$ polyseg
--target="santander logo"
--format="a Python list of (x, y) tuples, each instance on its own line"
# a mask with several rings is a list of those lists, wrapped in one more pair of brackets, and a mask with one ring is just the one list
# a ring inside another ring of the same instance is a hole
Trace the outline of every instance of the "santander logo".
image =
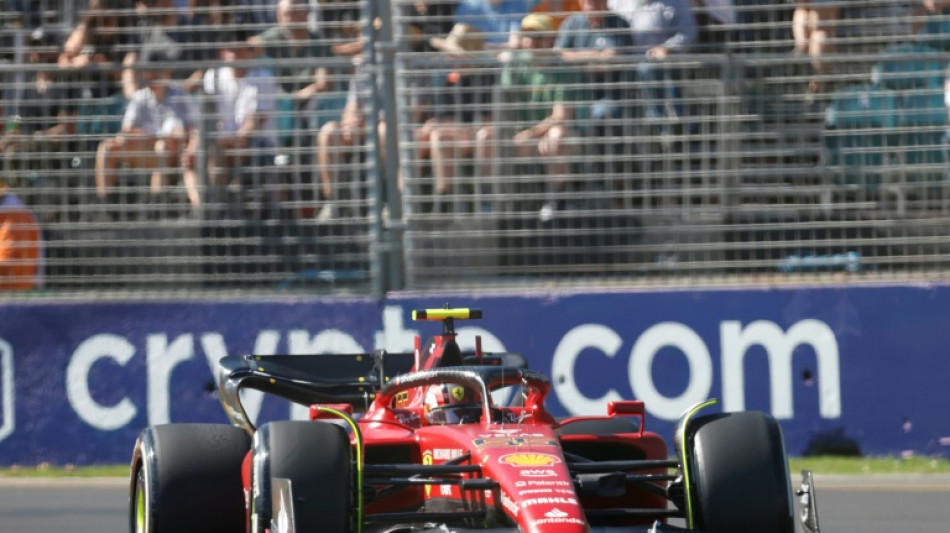
[(544, 516), (551, 518), (563, 518), (569, 516), (567, 513), (556, 508), (552, 508), (550, 511), (546, 512)]

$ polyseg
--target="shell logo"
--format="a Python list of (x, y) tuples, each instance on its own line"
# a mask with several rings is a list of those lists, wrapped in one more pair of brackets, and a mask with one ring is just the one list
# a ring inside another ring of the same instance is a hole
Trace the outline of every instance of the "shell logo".
[(499, 463), (520, 467), (530, 467), (549, 466), (561, 462), (559, 458), (553, 455), (541, 453), (517, 453), (515, 454), (508, 454), (499, 458)]

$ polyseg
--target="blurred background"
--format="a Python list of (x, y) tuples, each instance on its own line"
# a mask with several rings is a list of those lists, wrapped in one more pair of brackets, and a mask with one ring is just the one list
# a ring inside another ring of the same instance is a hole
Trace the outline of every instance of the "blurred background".
[(273, 293), (284, 291), (377, 296), (392, 290), (626, 286), (727, 285), (761, 282), (910, 280), (945, 276), (950, 255), (945, 88), (946, 51), (950, 45), (950, 3), (939, 1), (596, 0), (376, 1), (298, 0), (7, 0), (0, 3), (0, 76), (5, 216), (17, 222), (2, 234), (15, 259), (4, 266), (4, 287), (28, 295)]

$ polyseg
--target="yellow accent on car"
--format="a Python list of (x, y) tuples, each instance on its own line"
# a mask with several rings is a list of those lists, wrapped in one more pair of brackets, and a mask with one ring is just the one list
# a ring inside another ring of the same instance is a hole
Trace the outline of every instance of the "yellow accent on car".
[(516, 454), (510, 454), (503, 456), (498, 460), (502, 463), (521, 467), (538, 466), (549, 466), (561, 462), (558, 458), (551, 454), (535, 453), (520, 453)]
[(435, 321), (449, 319), (478, 319), (482, 318), (482, 312), (480, 309), (462, 308), (453, 308), (451, 309), (431, 309), (413, 310), (412, 315), (412, 319), (417, 321), (422, 320), (428, 320)]
[(678, 430), (684, 433), (675, 436), (682, 443), (682, 447), (680, 460), (684, 476), (684, 485), (686, 488), (685, 494), (687, 522), (689, 529), (695, 529), (695, 514), (691, 488), (692, 478), (691, 466), (688, 461), (686, 434), (688, 423), (693, 416), (702, 409), (708, 406), (718, 403), (717, 399), (709, 399), (690, 408), (683, 416), (682, 426)]
[(350, 427), (354, 437), (355, 444), (356, 488), (356, 533), (362, 533), (363, 519), (363, 469), (364, 451), (362, 434), (356, 421), (346, 413), (340, 410), (334, 408), (323, 406), (316, 406), (319, 412), (331, 414), (341, 419)]

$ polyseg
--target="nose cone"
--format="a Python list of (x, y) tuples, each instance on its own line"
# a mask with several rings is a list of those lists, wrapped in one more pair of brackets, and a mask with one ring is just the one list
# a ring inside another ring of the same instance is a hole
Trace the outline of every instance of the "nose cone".
[(554, 493), (549, 495), (543, 495), (539, 494), (535, 497), (527, 497), (520, 500), (518, 522), (526, 533), (585, 533), (589, 531), (584, 514), (575, 496)]
[(589, 531), (585, 517), (559, 446), (555, 445), (546, 446), (542, 445), (520, 451), (506, 450), (492, 450), (487, 456), (487, 463), (492, 463), (493, 476), (502, 486), (502, 505), (526, 533), (583, 533)]

